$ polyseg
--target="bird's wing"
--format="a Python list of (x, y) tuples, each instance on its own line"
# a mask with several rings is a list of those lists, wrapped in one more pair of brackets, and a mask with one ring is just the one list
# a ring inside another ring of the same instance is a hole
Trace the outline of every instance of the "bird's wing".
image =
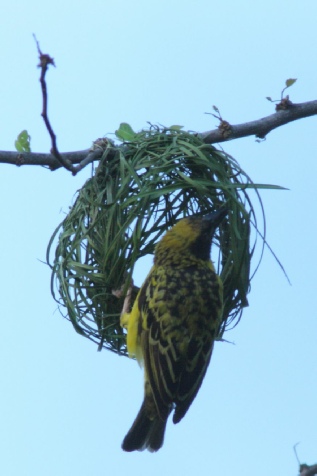
[(177, 394), (175, 401), (176, 406), (173, 418), (173, 423), (178, 423), (184, 416), (196, 396), (204, 378), (209, 364), (222, 315), (223, 293), (222, 281), (212, 268), (195, 281), (198, 282), (198, 286), (193, 286), (191, 302), (192, 306), (190, 312), (190, 320), (192, 331), (192, 336), (187, 348), (187, 355), (185, 369), (180, 376)]
[(180, 372), (180, 362), (177, 357), (173, 343), (168, 335), (168, 330), (164, 328), (164, 323), (168, 318), (169, 310), (167, 300), (168, 296), (167, 289), (167, 280), (166, 271), (162, 268), (153, 267), (146, 281), (143, 286), (139, 296), (139, 308), (141, 313), (142, 319), (141, 344), (146, 378), (149, 382), (155, 403), (160, 417), (163, 421), (166, 420), (172, 408), (172, 403), (177, 390), (178, 383), (177, 378)]
[(213, 348), (214, 337), (209, 334), (204, 339), (194, 340), (191, 343), (188, 350), (188, 359), (186, 365), (185, 371), (182, 372), (179, 383), (177, 394), (175, 412), (173, 416), (173, 422), (178, 423), (183, 418), (198, 392), (207, 370), (210, 360)]
[[(211, 328), (198, 329), (204, 323), (196, 299), (201, 300), (201, 294), (200, 282), (195, 296), (195, 286), (190, 273), (188, 277), (160, 268), (153, 267), (139, 297), (139, 307), (142, 317), (142, 323), (141, 344), (146, 374), (149, 381), (160, 417), (165, 420), (168, 416), (173, 406), (177, 406), (173, 421), (177, 422), (183, 417), (198, 392), (206, 371), (210, 359), (215, 331)], [(209, 287), (204, 298), (204, 309), (214, 305)], [(189, 317), (194, 325), (194, 330), (189, 327)], [(195, 319), (196, 314), (198, 319), (196, 328)], [(208, 313), (208, 321), (211, 317)]]

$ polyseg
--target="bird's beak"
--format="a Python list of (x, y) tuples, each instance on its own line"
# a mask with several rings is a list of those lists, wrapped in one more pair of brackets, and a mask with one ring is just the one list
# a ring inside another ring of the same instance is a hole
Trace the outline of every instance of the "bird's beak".
[(224, 206), (215, 211), (210, 213), (204, 216), (203, 217), (203, 221), (206, 221), (215, 228), (217, 228), (224, 218), (228, 213), (228, 209)]

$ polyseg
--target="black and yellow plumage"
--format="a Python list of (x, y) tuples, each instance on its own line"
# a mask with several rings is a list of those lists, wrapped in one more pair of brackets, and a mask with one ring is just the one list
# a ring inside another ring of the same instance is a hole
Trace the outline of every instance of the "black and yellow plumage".
[(136, 357), (140, 364), (144, 364), (145, 378), (145, 392), (143, 404), (130, 430), (124, 439), (122, 447), (125, 451), (144, 450), (157, 451), (163, 444), (165, 428), (169, 414), (174, 410), (173, 422), (178, 423), (184, 416), (199, 390), (208, 366), (222, 315), (222, 284), (210, 259), (211, 242), (215, 231), (227, 213), (226, 208), (202, 217), (192, 216), (181, 220), (165, 234), (156, 247), (153, 267), (140, 290), (130, 314), (122, 314), (121, 325), (127, 328), (127, 344), (129, 355)]

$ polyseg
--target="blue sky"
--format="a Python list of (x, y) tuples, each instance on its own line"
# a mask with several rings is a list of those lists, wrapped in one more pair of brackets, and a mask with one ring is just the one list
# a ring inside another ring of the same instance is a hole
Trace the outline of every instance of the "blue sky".
[[(316, 463), (317, 386), (316, 381), (317, 344), (316, 283), (316, 121), (315, 116), (274, 130), (261, 144), (249, 137), (223, 145), (226, 151), (234, 156), (255, 182), (273, 183), (287, 187), (288, 191), (263, 191), (262, 196), (266, 212), (268, 241), (285, 267), (292, 283), (291, 287), (268, 251), (253, 282), (248, 304), (240, 324), (224, 336), (236, 345), (217, 343), (206, 379), (186, 418), (178, 425), (168, 424), (165, 445), (159, 453), (123, 454), (120, 444), (141, 405), (143, 377), (136, 363), (105, 351), (98, 353), (94, 344), (76, 334), (69, 323), (61, 317), (50, 294), (50, 271), (44, 262), (47, 242), (91, 171), (87, 168), (75, 178), (65, 171), (50, 172), (42, 168), (1, 165), (0, 192), (2, 231), (0, 235), (2, 314), (0, 357), (0, 473), (7, 476), (76, 476), (126, 473), (130, 476), (172, 474), (192, 475), (197, 470), (210, 474), (257, 476), (272, 474), (294, 474), (298, 470), (292, 446), (300, 441), (298, 452), (302, 462)], [(223, 117), (234, 125), (273, 113), (273, 106), (264, 97), (278, 98), (287, 78), (299, 78), (289, 92), (294, 103), (316, 99), (317, 6), (315, 1), (206, 1), (80, 1), (76, 3), (56, 1), (50, 5), (34, 0), (9, 2), (1, 7), (0, 54), (2, 69), (0, 80), (0, 150), (12, 150), (16, 136), (24, 128), (30, 132), (34, 152), (48, 152), (51, 144), (40, 116), (41, 102), (37, 53), (32, 34), (36, 34), (42, 49), (55, 58), (56, 66), (48, 75), (49, 111), (61, 152), (88, 148), (94, 139), (115, 132), (120, 122), (128, 122), (137, 130), (147, 126), (147, 121), (166, 125), (181, 124), (188, 130), (203, 131), (217, 127), (217, 120), (203, 113), (217, 105)], [(138, 269), (135, 282), (141, 284), (149, 269)]]

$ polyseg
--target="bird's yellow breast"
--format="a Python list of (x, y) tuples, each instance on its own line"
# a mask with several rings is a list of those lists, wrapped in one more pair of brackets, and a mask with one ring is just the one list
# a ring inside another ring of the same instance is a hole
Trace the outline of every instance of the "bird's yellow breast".
[(137, 297), (130, 314), (123, 316), (122, 321), (126, 320), (127, 330), (127, 347), (130, 356), (135, 356), (140, 364), (142, 361), (141, 332), (150, 329), (155, 322), (161, 339), (166, 341), (176, 340), (180, 353), (186, 353), (188, 344), (193, 337), (197, 338), (207, 333), (213, 338), (217, 330), (222, 310), (222, 284), (220, 279), (216, 274), (211, 262), (202, 262), (183, 268), (176, 269), (172, 266), (153, 266), (146, 280)]

